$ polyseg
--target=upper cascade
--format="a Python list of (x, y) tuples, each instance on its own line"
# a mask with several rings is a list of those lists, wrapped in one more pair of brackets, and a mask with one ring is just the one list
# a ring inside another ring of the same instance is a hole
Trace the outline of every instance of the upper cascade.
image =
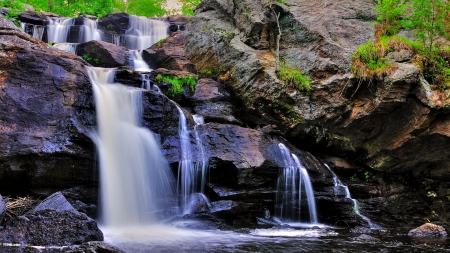
[[(141, 50), (149, 47), (169, 35), (169, 22), (164, 19), (152, 19), (130, 15), (125, 15), (128, 19), (128, 26), (119, 30), (119, 32), (110, 30), (106, 27), (98, 27), (99, 20), (93, 20), (82, 16), (75, 18), (57, 18), (51, 17), (46, 20), (47, 25), (37, 25), (25, 23), (20, 24), (24, 31), (36, 38), (48, 43), (82, 43), (94, 40), (103, 41), (126, 47), (133, 50)], [(64, 47), (57, 47), (63, 50)]]

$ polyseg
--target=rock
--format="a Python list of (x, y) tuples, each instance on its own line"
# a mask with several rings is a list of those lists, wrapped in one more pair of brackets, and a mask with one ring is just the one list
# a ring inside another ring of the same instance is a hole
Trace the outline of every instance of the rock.
[(48, 197), (38, 205), (37, 206), (33, 208), (32, 212), (37, 212), (43, 210), (54, 210), (63, 211), (63, 210), (67, 211), (71, 211), (77, 213), (79, 212), (67, 201), (67, 200), (63, 195), (61, 192), (57, 192)]
[(198, 80), (198, 81), (195, 87), (195, 94), (191, 97), (191, 101), (195, 104), (200, 104), (208, 102), (208, 103), (222, 101), (230, 101), (230, 96), (229, 92), (225, 90), (225, 86), (222, 84), (209, 78), (202, 78)]
[(228, 200), (221, 200), (223, 201), (219, 201), (211, 202), (211, 214), (222, 215), (229, 212), (238, 212), (238, 209), (243, 207), (240, 204), (240, 203), (234, 201)]
[(194, 113), (203, 117), (205, 122), (215, 122), (227, 124), (231, 124), (242, 125), (242, 122), (234, 117), (234, 107), (231, 103), (223, 101), (219, 101), (221, 102), (207, 103), (199, 104), (194, 107)]
[(195, 66), (184, 56), (184, 52), (185, 38), (184, 32), (174, 32), (161, 44), (155, 44), (148, 49), (142, 51), (143, 59), (149, 64), (150, 68), (154, 69), (161, 68), (165, 68), (171, 70), (175, 70), (191, 72), (195, 73)]
[(188, 22), (190, 18), (190, 16), (180, 15), (173, 15), (168, 18), (169, 24), (170, 22), (170, 26), (169, 28), (171, 32), (183, 31), (186, 29), (186, 25)]
[(355, 238), (354, 240), (368, 242), (377, 243), (381, 242), (381, 240), (372, 236), (364, 234), (361, 234), (361, 235)]
[(111, 43), (100, 41), (94, 40), (79, 44), (77, 48), (76, 53), (92, 65), (98, 67), (104, 67), (109, 68), (118, 67), (126, 65), (128, 61), (126, 52), (127, 52), (126, 48)]
[(128, 29), (129, 23), (129, 14), (123, 13), (111, 13), (113, 14), (108, 14), (102, 17), (98, 20), (98, 29), (99, 29), (105, 32), (105, 41), (112, 43), (113, 41), (113, 36), (116, 35), (125, 34), (126, 30)]
[(1, 195), (0, 196), (0, 224), (2, 224), (3, 218), (5, 216), (6, 212), (6, 204)]
[(37, 14), (35, 11), (25, 11), (27, 12), (22, 12), (19, 16), (19, 20), (22, 22), (31, 24), (35, 25), (39, 25), (44, 26), (42, 25), (47, 25), (49, 21), (48, 20), (45, 16)]
[(139, 88), (143, 87), (142, 86), (142, 75), (138, 72), (127, 66), (121, 66), (116, 69), (116, 74), (114, 80), (115, 82), (134, 87)]
[(98, 215), (98, 209), (97, 209), (99, 194), (99, 186), (78, 186), (80, 187), (75, 187), (68, 189), (62, 191), (62, 193), (69, 203), (77, 210), (86, 214), (91, 218), (96, 219)]
[(126, 253), (126, 252), (114, 246), (108, 244), (104, 242), (96, 241), (89, 241), (91, 242), (84, 243), (80, 245), (75, 245), (67, 247), (64, 247), (61, 252), (70, 253), (81, 253), (89, 252), (110, 253)]
[(61, 211), (53, 210), (41, 210), (13, 219), (6, 221), (4, 230), (0, 230), (0, 237), (1, 243), (26, 244), (44, 246), (50, 245), (55, 246), (63, 246), (84, 243), (90, 241), (103, 241), (103, 234), (98, 228), (96, 222), (85, 215), (86, 214), (65, 210)]
[(403, 49), (403, 50), (391, 52), (387, 54), (386, 58), (387, 58), (392, 62), (404, 62), (411, 61), (413, 56), (412, 52), (408, 50)]
[(447, 233), (445, 229), (441, 226), (430, 223), (425, 223), (425, 224), (421, 226), (411, 230), (408, 232), (408, 236), (421, 237), (447, 237)]
[(192, 195), (191, 194), (188, 206), (190, 207), (190, 210), (187, 210), (187, 214), (204, 215), (209, 214), (209, 205), (208, 200), (205, 195), (204, 195), (200, 193), (196, 193)]
[(10, 22), (0, 18), (0, 57), (0, 116), (1, 120), (0, 135), (0, 185), (2, 190), (6, 190), (15, 194), (28, 194), (32, 191), (37, 194), (52, 192), (58, 189), (93, 183), (97, 181), (94, 166), (95, 147), (90, 137), (93, 128), (95, 116), (94, 102), (90, 82), (85, 69), (85, 62), (79, 57), (71, 53), (54, 49), (22, 32)]

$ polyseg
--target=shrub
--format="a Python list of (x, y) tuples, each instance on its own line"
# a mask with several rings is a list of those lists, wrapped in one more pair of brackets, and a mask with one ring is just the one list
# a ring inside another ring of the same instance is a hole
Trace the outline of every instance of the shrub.
[(192, 90), (190, 91), (194, 91), (196, 83), (198, 78), (190, 75), (185, 77), (175, 77), (167, 76), (160, 74), (158, 74), (155, 79), (158, 83), (169, 83), (172, 85), (171, 86), (168, 90), (168, 94), (173, 97), (174, 96), (182, 93), (184, 90), (183, 86), (187, 86)]
[(311, 91), (311, 85), (310, 87), (311, 80), (303, 74), (298, 70), (288, 67), (283, 63), (280, 63), (280, 67), (277, 73), (277, 77), (281, 80), (285, 82), (288, 86), (292, 87), (304, 93), (309, 93), (310, 89)]
[(402, 18), (406, 12), (408, 5), (406, 5), (407, 0), (379, 0), (375, 8), (375, 12), (378, 14), (377, 21), (377, 27), (376, 25), (377, 30), (376, 37), (378, 38), (384, 35), (391, 36), (396, 35), (402, 26), (402, 21), (401, 23)]

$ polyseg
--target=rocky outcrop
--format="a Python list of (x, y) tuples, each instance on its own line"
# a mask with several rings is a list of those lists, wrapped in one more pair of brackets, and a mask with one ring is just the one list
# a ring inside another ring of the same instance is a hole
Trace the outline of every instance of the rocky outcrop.
[(447, 237), (447, 233), (443, 227), (441, 226), (430, 223), (425, 223), (425, 224), (415, 229), (410, 230), (408, 234), (409, 236), (420, 237)]
[(221, 123), (242, 124), (241, 122), (234, 117), (234, 106), (230, 102), (231, 98), (229, 92), (226, 91), (223, 84), (220, 83), (208, 78), (203, 78), (198, 81), (195, 87), (195, 91), (194, 95), (189, 99), (194, 105), (194, 112), (198, 115), (202, 116), (205, 122), (217, 122)]
[(164, 68), (174, 70), (186, 71), (195, 73), (195, 66), (184, 56), (185, 32), (176, 32), (170, 35), (162, 44), (158, 43), (149, 48), (150, 49), (143, 50), (143, 58), (149, 65), (151, 69)]
[(96, 67), (103, 67), (108, 68), (119, 67), (127, 64), (128, 61), (127, 56), (127, 52), (126, 48), (102, 41), (93, 40), (81, 44), (77, 46), (76, 53), (91, 64)]
[[(196, 65), (198, 71), (217, 70), (217, 81), (224, 83), (239, 104), (240, 112), (236, 116), (250, 126), (265, 126), (276, 125), (278, 130), (296, 146), (313, 151), (348, 157), (370, 170), (388, 173), (400, 173), (409, 179), (391, 176), (399, 180), (406, 180), (420, 189), (419, 202), (425, 204), (421, 207), (430, 214), (433, 206), (439, 206), (439, 210), (444, 210), (448, 203), (446, 192), (450, 157), (447, 151), (450, 144), (448, 122), (448, 93), (431, 89), (418, 68), (407, 61), (412, 57), (405, 52), (391, 56), (397, 70), (381, 79), (367, 83), (357, 79), (350, 73), (350, 57), (357, 46), (373, 38), (374, 28), (370, 24), (375, 18), (373, 1), (367, 0), (331, 2), (295, 0), (286, 4), (274, 3), (269, 6), (265, 1), (241, 1), (205, 0), (196, 8), (197, 14), (191, 19), (187, 28), (185, 52), (188, 59)], [(276, 52), (277, 19), (275, 13), (280, 14), (279, 23), (281, 28), (280, 59), (285, 65), (306, 73), (312, 80), (312, 90), (307, 94), (290, 87), (276, 76)], [(406, 205), (408, 196), (402, 193), (397, 197), (405, 197), (405, 201), (397, 202), (400, 212), (401, 206)], [(426, 191), (416, 185), (430, 185)]]
[(95, 112), (90, 82), (85, 70), (85, 62), (79, 57), (73, 54), (50, 48), (45, 44), (20, 31), (11, 22), (0, 19), (0, 67), (0, 119), (0, 190), (12, 191), (16, 194), (33, 192), (47, 194), (52, 193), (56, 189), (67, 188), (73, 186), (97, 183), (93, 164), (94, 146), (89, 136), (95, 119)]
[(67, 200), (62, 194), (61, 192), (56, 192), (47, 198), (35, 207), (33, 208), (32, 212), (37, 212), (43, 210), (53, 210), (64, 211), (62, 210), (71, 211), (77, 213), (79, 212), (67, 201)]

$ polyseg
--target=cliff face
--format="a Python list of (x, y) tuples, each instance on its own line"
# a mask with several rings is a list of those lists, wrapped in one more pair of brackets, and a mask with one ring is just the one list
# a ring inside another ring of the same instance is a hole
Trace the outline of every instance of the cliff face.
[[(283, 1), (283, 5), (276, 1), (245, 1), (205, 0), (196, 9), (197, 15), (192, 18), (187, 27), (185, 54), (200, 71), (214, 70), (220, 81), (225, 83), (240, 104), (237, 116), (250, 126), (262, 126), (274, 124), (297, 146), (318, 152), (346, 157), (361, 164), (365, 171), (383, 172), (383, 176), (368, 182), (378, 189), (375, 195), (366, 191), (370, 204), (386, 201), (395, 194), (405, 196), (408, 191), (416, 191), (422, 205), (439, 206), (440, 210), (447, 205), (449, 196), (447, 181), (450, 175), (449, 163), (450, 159), (450, 120), (448, 110), (448, 93), (432, 90), (417, 67), (407, 61), (395, 62), (397, 70), (381, 79), (370, 83), (361, 82), (350, 73), (350, 58), (357, 46), (373, 38), (374, 29), (371, 24), (376, 18), (373, 1), (367, 0), (317, 1), (293, 0)], [(312, 91), (308, 94), (297, 91), (278, 79), (275, 71), (277, 22), (278, 12), (281, 31), (280, 50), (280, 61), (309, 75), (312, 80)], [(395, 186), (396, 190), (386, 189), (383, 178), (392, 177), (410, 184), (404, 188)], [(373, 196), (378, 196), (385, 200), (374, 200)], [(400, 178), (392, 174), (400, 174)]]

